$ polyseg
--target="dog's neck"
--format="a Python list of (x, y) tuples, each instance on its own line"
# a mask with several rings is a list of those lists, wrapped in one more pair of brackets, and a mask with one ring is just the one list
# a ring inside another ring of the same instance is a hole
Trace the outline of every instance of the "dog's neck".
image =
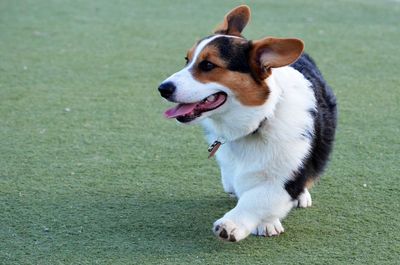
[(252, 117), (243, 117), (243, 120), (232, 123), (231, 117), (222, 117), (210, 119), (210, 118), (207, 119), (202, 123), (208, 137), (208, 140), (212, 142), (212, 141), (217, 140), (221, 142), (233, 142), (237, 140), (241, 139), (247, 136), (254, 134), (259, 131), (260, 127), (264, 124), (264, 120), (266, 120), (266, 116), (261, 116), (260, 120), (249, 119)]
[[(208, 158), (210, 158), (215, 155), (221, 145), (225, 144), (227, 141), (226, 139), (222, 137), (218, 137), (215, 141), (210, 144), (208, 148), (209, 156)], [(243, 138), (244, 138), (251, 135), (256, 135), (267, 121), (268, 120), (266, 116), (259, 124), (259, 126), (252, 132), (242, 137)], [(235, 139), (237, 140), (241, 139), (239, 138), (240, 139)]]
[(208, 136), (208, 140), (211, 142), (218, 139), (222, 139), (227, 142), (232, 142), (243, 138), (259, 131), (262, 126), (269, 120), (273, 118), (277, 106), (282, 94), (282, 91), (273, 78), (268, 78), (267, 83), (270, 90), (269, 96), (264, 104), (257, 106), (245, 106), (233, 98), (228, 98), (228, 102), (225, 103), (229, 109), (225, 111), (207, 118), (202, 123)]

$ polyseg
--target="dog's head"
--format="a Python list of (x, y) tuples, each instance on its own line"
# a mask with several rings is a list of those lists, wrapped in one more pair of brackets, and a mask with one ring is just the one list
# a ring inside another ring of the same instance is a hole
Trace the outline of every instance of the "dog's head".
[(266, 81), (272, 72), (271, 68), (286, 66), (294, 62), (301, 54), (303, 50), (303, 41), (296, 39), (266, 38), (255, 41), (250, 41), (241, 36), (241, 32), (247, 24), (250, 18), (250, 8), (243, 5), (232, 10), (226, 15), (223, 22), (215, 29), (214, 34), (200, 40), (187, 52), (186, 59), (187, 63), (185, 67), (162, 82), (158, 89), (162, 97), (178, 104), (164, 113), (167, 118), (176, 118), (179, 122), (188, 123), (221, 114), (234, 111), (236, 113), (238, 108), (264, 105), (269, 98), (270, 90)]

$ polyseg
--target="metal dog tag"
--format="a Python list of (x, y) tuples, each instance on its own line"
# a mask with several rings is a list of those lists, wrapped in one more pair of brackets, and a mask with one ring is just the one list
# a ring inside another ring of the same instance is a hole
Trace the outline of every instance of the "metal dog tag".
[(222, 144), (220, 141), (217, 140), (213, 142), (208, 148), (209, 155), (208, 158), (209, 158), (213, 157), (219, 148)]

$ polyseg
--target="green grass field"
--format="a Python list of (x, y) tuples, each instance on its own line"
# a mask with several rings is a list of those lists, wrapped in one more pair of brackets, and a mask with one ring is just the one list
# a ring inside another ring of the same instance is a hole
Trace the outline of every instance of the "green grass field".
[(273, 36), (302, 38), (338, 97), (340, 117), (336, 146), (329, 169), (312, 191), (314, 206), (307, 210), (293, 210), (283, 223), (287, 232), (276, 238), (251, 237), (234, 245), (216, 240), (211, 231), (211, 223), (236, 204), (223, 192), (215, 160), (207, 160), (207, 147), (200, 128), (180, 126), (163, 118), (162, 111), (171, 105), (160, 99), (156, 88), (160, 81), (183, 66), (186, 50), (199, 38), (207, 35), (239, 1), (127, 1), (2, 0), (0, 4), (0, 264), (400, 264), (400, 188), (399, 184), (400, 126), (400, 52), (400, 1), (351, 0), (329, 1), (248, 1), (254, 16), (244, 34), (251, 39)]

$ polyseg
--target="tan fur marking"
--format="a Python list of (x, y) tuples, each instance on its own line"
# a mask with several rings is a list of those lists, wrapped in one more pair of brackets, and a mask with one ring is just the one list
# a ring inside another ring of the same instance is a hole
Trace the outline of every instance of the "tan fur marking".
[[(192, 70), (194, 78), (201, 83), (208, 83), (213, 82), (218, 83), (232, 90), (238, 100), (244, 105), (251, 106), (263, 105), (267, 99), (269, 94), (269, 90), (265, 82), (257, 82), (250, 73), (244, 73), (231, 71), (226, 68), (227, 64), (219, 55), (218, 49), (211, 45), (205, 47), (199, 56)], [(207, 60), (218, 66), (209, 72), (203, 72), (198, 68), (198, 64), (204, 60)]]
[(320, 176), (312, 176), (308, 178), (306, 182), (305, 187), (309, 189), (310, 191), (312, 187), (313, 188), (314, 185), (318, 184), (320, 180)]
[(313, 178), (309, 178), (306, 182), (305, 187), (310, 190), (314, 185), (314, 183), (315, 179)]
[(197, 44), (196, 44), (190, 48), (187, 53), (187, 56), (186, 56), (189, 61), (190, 61), (192, 60), (194, 55), (195, 49), (197, 46)]

